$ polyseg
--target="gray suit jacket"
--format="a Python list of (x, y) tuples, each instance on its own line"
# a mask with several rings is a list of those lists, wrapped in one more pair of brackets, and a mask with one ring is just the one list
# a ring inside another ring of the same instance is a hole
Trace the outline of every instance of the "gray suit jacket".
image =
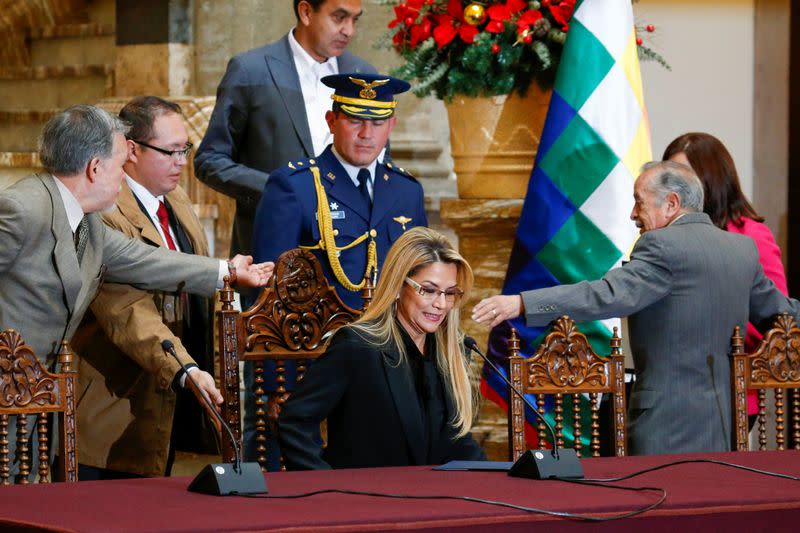
[[(299, 79), (292, 55), (287, 35), (276, 42), (236, 55), (229, 61), (226, 72), (218, 87), (216, 104), (206, 133), (194, 159), (197, 177), (208, 186), (235, 199), (237, 205), (233, 228), (231, 255), (238, 253), (250, 254), (255, 212), (270, 172), (294, 160), (315, 157), (308, 121), (323, 122), (325, 117), (307, 117)], [(346, 51), (338, 59), (339, 72), (375, 72), (374, 67)]]
[(157, 289), (174, 292), (181, 286), (186, 291), (210, 296), (214, 294), (219, 274), (219, 260), (181, 254), (152, 246), (130, 238), (104, 224), (99, 214), (89, 214), (89, 239), (80, 266), (77, 259), (73, 236), (58, 188), (51, 175), (31, 175), (0, 192), (0, 312), (0, 328), (13, 328), (19, 331), (40, 359), (44, 360), (56, 353), (62, 339), (70, 339), (104, 278), (111, 282), (126, 283), (148, 290)]
[(725, 451), (731, 448), (731, 422), (729, 349), (731, 336), (736, 325), (745, 328), (748, 321), (764, 325), (773, 314), (786, 311), (800, 316), (800, 302), (785, 297), (764, 274), (758, 260), (758, 252), (752, 239), (716, 228), (705, 213), (690, 213), (681, 217), (668, 227), (643, 234), (634, 247), (630, 262), (610, 272), (600, 280), (531, 291), (522, 293), (527, 323), (532, 326), (542, 326), (565, 313), (577, 321), (587, 321), (628, 315), (631, 348), (635, 366), (636, 380), (629, 402), (629, 449), (632, 454), (648, 454)]

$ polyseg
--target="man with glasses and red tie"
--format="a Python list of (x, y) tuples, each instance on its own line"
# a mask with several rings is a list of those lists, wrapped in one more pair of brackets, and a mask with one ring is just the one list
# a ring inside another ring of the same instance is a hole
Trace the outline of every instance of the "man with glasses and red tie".
[[(169, 476), (175, 450), (216, 453), (216, 442), (198, 400), (192, 397), (178, 363), (161, 349), (161, 341), (168, 339), (172, 341), (181, 360), (206, 394), (217, 403), (221, 398), (211, 374), (213, 367), (209, 300), (203, 296), (139, 290), (128, 285), (107, 283), (103, 286), (71, 343), (79, 357), (78, 452), (81, 480), (137, 476)], [(129, 236), (153, 245), (198, 255), (210, 255), (204, 230), (179, 182), (192, 150), (179, 105), (154, 96), (133, 98), (120, 112), (120, 117), (131, 126), (127, 136), (129, 159), (124, 165), (126, 175), (114, 209), (104, 214), (105, 223)]]

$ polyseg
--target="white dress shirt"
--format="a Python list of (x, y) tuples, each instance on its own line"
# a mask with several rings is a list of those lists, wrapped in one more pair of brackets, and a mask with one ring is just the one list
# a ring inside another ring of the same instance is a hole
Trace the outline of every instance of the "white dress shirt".
[(320, 78), (339, 73), (337, 57), (331, 57), (321, 64), (308, 54), (294, 37), (294, 30), (289, 32), (288, 39), (295, 66), (298, 73), (301, 91), (303, 96), (306, 114), (313, 147), (314, 155), (320, 155), (332, 140), (332, 135), (325, 119), (325, 113), (331, 109), (334, 89), (321, 83)]
[(70, 227), (74, 235), (77, 228), (85, 214), (77, 200), (68, 188), (63, 183), (59, 178), (53, 176), (55, 182), (60, 194), (66, 213)]

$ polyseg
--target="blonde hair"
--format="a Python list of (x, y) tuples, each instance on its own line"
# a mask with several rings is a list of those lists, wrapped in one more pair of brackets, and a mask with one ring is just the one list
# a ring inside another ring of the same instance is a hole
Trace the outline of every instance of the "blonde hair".
[(436, 363), (444, 381), (446, 390), (453, 400), (455, 407), (455, 412), (450, 422), (458, 431), (458, 437), (465, 435), (471, 427), (473, 416), (477, 409), (477, 396), (472, 389), (468, 361), (462, 351), (464, 335), (459, 328), (461, 306), (468, 297), (473, 284), (473, 273), (468, 263), (452, 246), (446, 238), (434, 230), (424, 227), (415, 227), (406, 232), (394, 243), (384, 262), (371, 305), (358, 320), (349, 326), (362, 334), (365, 340), (379, 346), (391, 345), (399, 351), (401, 363), (407, 356), (401, 332), (396, 319), (396, 301), (404, 286), (406, 277), (411, 277), (422, 268), (437, 262), (455, 264), (457, 268), (457, 285), (465, 293), (458, 303), (448, 312), (436, 333)]

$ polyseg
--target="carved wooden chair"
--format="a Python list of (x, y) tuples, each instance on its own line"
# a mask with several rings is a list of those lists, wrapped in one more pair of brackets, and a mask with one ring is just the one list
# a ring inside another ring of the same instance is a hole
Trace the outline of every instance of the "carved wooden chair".
[[(773, 319), (772, 328), (765, 334), (761, 344), (753, 354), (744, 353), (744, 342), (739, 325), (735, 329), (731, 341), (732, 412), (734, 419), (734, 440), (737, 451), (747, 451), (749, 447), (749, 438), (747, 408), (747, 390), (757, 390), (759, 411), (757, 419), (759, 450), (766, 450), (768, 443), (766, 409), (767, 405), (766, 394), (767, 389), (772, 389), (774, 393), (775, 417), (775, 446), (779, 451), (787, 448), (787, 429), (790, 429), (794, 449), (800, 449), (800, 329), (791, 314), (779, 314)], [(786, 427), (786, 408), (790, 408), (791, 428)]]
[[(582, 452), (581, 395), (588, 394), (591, 403), (590, 452), (592, 456), (599, 456), (601, 447), (600, 432), (599, 394), (612, 394), (613, 432), (612, 439), (615, 456), (626, 456), (627, 444), (624, 358), (621, 352), (621, 339), (615, 326), (610, 344), (610, 358), (602, 358), (595, 353), (585, 336), (577, 330), (574, 321), (567, 316), (562, 316), (553, 322), (552, 328), (533, 356), (526, 359), (520, 355), (520, 340), (514, 329), (508, 343), (508, 368), (510, 381), (522, 394), (535, 394), (537, 411), (544, 417), (547, 395), (554, 396), (554, 429), (559, 448), (564, 446), (564, 399), (570, 394), (572, 398), (572, 421), (574, 436), (574, 447), (580, 456)], [(509, 453), (511, 461), (515, 461), (526, 451), (525, 432), (525, 404), (509, 390), (508, 426), (509, 430)], [(540, 449), (546, 448), (549, 435), (540, 419), (537, 423), (538, 445)]]
[[(222, 410), (223, 417), (232, 428), (238, 443), (242, 442), (241, 417), (239, 395), (239, 361), (254, 361), (255, 390), (245, 392), (256, 396), (256, 444), (257, 460), (264, 469), (266, 465), (266, 428), (270, 428), (272, 435), (276, 435), (277, 421), (281, 408), (291, 394), (284, 388), (286, 360), (297, 361), (297, 379), (301, 380), (306, 368), (306, 362), (317, 358), (323, 354), (332, 335), (337, 329), (355, 320), (362, 313), (345, 305), (325, 278), (319, 261), (310, 251), (294, 249), (283, 253), (276, 261), (274, 274), (251, 308), (240, 313), (233, 309), (233, 292), (227, 282), (220, 293), (222, 308), (217, 312), (218, 320), (221, 366), (221, 391), (225, 400)], [(268, 394), (266, 402), (263, 384), (264, 364), (265, 360), (275, 360), (278, 389)], [(232, 462), (234, 455), (233, 446), (223, 438), (223, 460)], [(373, 288), (368, 280), (362, 292), (366, 308), (371, 300)]]
[[(16, 423), (16, 458), (19, 463), (19, 471), (13, 482), (20, 484), (29, 484), (32, 473), (33, 454), (38, 452), (38, 474), (40, 483), (48, 483), (50, 476), (50, 454), (48, 413), (58, 413), (59, 463), (58, 468), (61, 481), (77, 481), (75, 402), (77, 372), (72, 369), (72, 355), (64, 340), (58, 354), (59, 373), (49, 373), (17, 331), (9, 329), (0, 333), (0, 484), (11, 485), (11, 454), (9, 448), (9, 430), (13, 416)], [(32, 414), (37, 417), (33, 427), (29, 427), (29, 418)], [(37, 436), (35, 440), (32, 436), (35, 429)]]

